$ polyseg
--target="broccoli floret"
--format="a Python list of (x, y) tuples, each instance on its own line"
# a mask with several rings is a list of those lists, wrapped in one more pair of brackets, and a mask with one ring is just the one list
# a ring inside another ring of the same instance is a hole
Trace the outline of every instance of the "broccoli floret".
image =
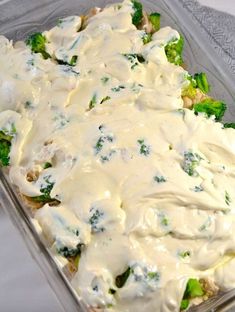
[(43, 169), (47, 169), (53, 166), (52, 165), (50, 162), (46, 162), (45, 164), (44, 162)]
[(12, 135), (6, 134), (2, 131), (0, 131), (0, 166), (8, 166), (10, 163), (10, 155), (9, 157), (11, 146), (11, 141), (13, 137)]
[(81, 255), (82, 249), (84, 246), (85, 245), (80, 243), (75, 247), (77, 248), (72, 248), (65, 246), (57, 248), (58, 253), (65, 257), (65, 258), (76, 257)]
[(132, 23), (137, 27), (141, 24), (143, 16), (143, 9), (142, 5), (139, 1), (133, 0), (132, 1), (134, 13), (132, 15)]
[(208, 82), (207, 77), (205, 73), (197, 73), (194, 75), (194, 79), (196, 82), (197, 87), (204, 93), (207, 94), (210, 90), (210, 86)]
[(33, 34), (26, 40), (26, 44), (30, 46), (31, 47), (31, 51), (35, 53), (39, 53), (44, 57), (42, 58), (46, 59), (50, 58), (50, 56), (46, 51), (46, 45), (45, 47), (46, 41), (46, 37), (39, 32)]
[(144, 57), (140, 54), (136, 54), (135, 53), (131, 54), (123, 54), (123, 55), (131, 64), (131, 69), (134, 69), (137, 65), (138, 67), (139, 63), (144, 63), (145, 61)]
[(231, 128), (235, 129), (235, 123), (225, 123), (224, 126), (224, 128)]
[(117, 276), (115, 280), (115, 283), (118, 288), (122, 288), (124, 286), (132, 271), (133, 270), (129, 267), (128, 267), (125, 272)]
[(226, 110), (226, 104), (221, 101), (218, 101), (211, 98), (207, 98), (209, 99), (206, 99), (201, 102), (194, 104), (193, 108), (196, 115), (199, 113), (204, 113), (208, 116), (206, 117), (215, 116), (215, 121), (220, 121), (222, 118)]
[(182, 90), (182, 94), (180, 95), (185, 96), (186, 96), (192, 99), (196, 96), (196, 89), (197, 85), (196, 81), (191, 75), (187, 75), (187, 80), (190, 82), (187, 87)]
[(190, 83), (182, 92), (182, 96), (186, 96), (192, 99), (196, 96), (196, 90), (197, 88), (201, 90), (202, 92), (206, 94), (207, 93), (210, 91), (210, 86), (209, 84), (205, 73), (196, 73), (193, 78), (191, 75), (188, 75), (187, 77), (187, 81), (188, 79)]
[(204, 291), (201, 284), (200, 283), (197, 279), (194, 279), (190, 278), (187, 283), (185, 291), (183, 297), (183, 301), (182, 299), (180, 309), (183, 310), (187, 309), (190, 299), (192, 299), (196, 297), (200, 297), (204, 295)]
[(181, 65), (183, 62), (182, 55), (184, 44), (184, 40), (182, 36), (180, 34), (180, 38), (171, 40), (165, 47), (165, 51), (168, 61), (176, 65)]
[(198, 171), (197, 173), (196, 169), (202, 159), (201, 156), (196, 153), (195, 153), (190, 150), (184, 153), (184, 160), (182, 165), (182, 169), (190, 176), (197, 177), (198, 175)]
[(159, 13), (155, 12), (156, 13), (151, 13), (149, 16), (149, 21), (151, 22), (154, 32), (158, 31), (160, 28), (160, 19), (161, 15)]
[(140, 146), (139, 150), (140, 154), (145, 155), (143, 156), (148, 156), (150, 153), (150, 146), (145, 144), (145, 140), (144, 139), (141, 139), (137, 140), (138, 145)]
[(51, 202), (56, 200), (57, 199), (51, 198), (50, 194), (52, 189), (54, 185), (54, 183), (49, 181), (50, 176), (49, 178), (48, 176), (44, 178), (46, 185), (41, 187), (40, 192), (43, 194), (38, 196), (32, 197), (33, 201), (38, 202), (46, 203)]
[(142, 37), (143, 43), (146, 44), (150, 42), (151, 42), (152, 38), (152, 34), (148, 33), (145, 33)]

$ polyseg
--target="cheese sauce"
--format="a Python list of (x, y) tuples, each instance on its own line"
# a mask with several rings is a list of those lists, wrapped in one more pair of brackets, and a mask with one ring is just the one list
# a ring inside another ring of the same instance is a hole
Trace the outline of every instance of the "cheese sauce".
[[(179, 34), (169, 27), (162, 28), (153, 35), (151, 43), (143, 44), (144, 31), (135, 29), (131, 17), (133, 10), (131, 1), (127, 0), (118, 5), (112, 5), (87, 20), (86, 29), (82, 29), (81, 17), (73, 16), (60, 20), (57, 26), (44, 33), (47, 39), (46, 49), (49, 54), (64, 64), (59, 64), (51, 58), (44, 60), (40, 54), (32, 54), (29, 47), (20, 41), (14, 46), (4, 36), (0, 38), (0, 129), (11, 131), (13, 124), (16, 131), (12, 140), (10, 178), (23, 194), (30, 197), (40, 196), (45, 188), (51, 186), (50, 196), (61, 202), (58, 206), (45, 205), (34, 214), (53, 249), (59, 251), (61, 246), (67, 246), (66, 252), (80, 244), (82, 251), (77, 272), (72, 281), (73, 286), (89, 306), (101, 308), (105, 311), (130, 312), (178, 311), (188, 278), (210, 278), (223, 289), (235, 288), (235, 278), (231, 275), (234, 265), (233, 254), (235, 250), (235, 216), (234, 212), (235, 192), (235, 130), (226, 128), (203, 115), (196, 116), (193, 111), (183, 108), (181, 92), (187, 83), (187, 72), (179, 66), (169, 63), (163, 47), (172, 39), (179, 38)], [(132, 271), (122, 289), (115, 286), (115, 278), (129, 267)], [(29, 172), (37, 172), (38, 178), (32, 181), (26, 178)], [(74, 67), (67, 65), (75, 55), (76, 63)]]

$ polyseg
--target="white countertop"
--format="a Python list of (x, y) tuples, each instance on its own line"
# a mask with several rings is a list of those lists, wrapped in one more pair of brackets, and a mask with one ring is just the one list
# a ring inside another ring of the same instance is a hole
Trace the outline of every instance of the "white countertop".
[[(1, 247), (0, 268), (0, 312), (62, 312), (63, 310), (53, 292), (50, 288), (45, 278), (28, 252), (22, 239), (7, 217), (0, 208), (0, 243)], [(200, 3), (217, 9), (235, 15), (235, 1), (231, 0), (199, 0)]]

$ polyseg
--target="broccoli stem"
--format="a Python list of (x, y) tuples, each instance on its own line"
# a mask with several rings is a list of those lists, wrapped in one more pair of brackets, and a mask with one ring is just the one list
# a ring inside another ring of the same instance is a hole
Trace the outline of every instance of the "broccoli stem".
[(39, 53), (44, 57), (42, 58), (47, 59), (51, 57), (46, 51), (46, 37), (39, 32), (33, 34), (26, 40), (26, 44), (31, 47), (31, 51), (35, 53)]
[(149, 21), (151, 22), (152, 26), (154, 32), (158, 31), (160, 28), (160, 19), (161, 15), (159, 13), (155, 12), (153, 14), (152, 12), (149, 16)]

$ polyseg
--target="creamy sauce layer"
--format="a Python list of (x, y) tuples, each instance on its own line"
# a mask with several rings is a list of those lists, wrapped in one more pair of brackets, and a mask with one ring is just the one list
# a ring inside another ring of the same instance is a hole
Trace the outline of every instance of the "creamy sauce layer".
[[(221, 124), (182, 107), (181, 91), (187, 84), (187, 72), (182, 68), (168, 62), (163, 47), (171, 40), (180, 36), (177, 32), (169, 27), (162, 28), (152, 36), (152, 41), (144, 45), (142, 39), (144, 31), (135, 29), (131, 17), (133, 10), (131, 1), (125, 0), (122, 4), (110, 6), (88, 20), (86, 28), (81, 30), (82, 24), (80, 17), (74, 16), (60, 20), (57, 26), (44, 33), (48, 41), (46, 48), (52, 59), (45, 60), (38, 54), (32, 54), (22, 41), (14, 46), (5, 37), (0, 37), (0, 129), (16, 130), (12, 141), (10, 179), (24, 195), (31, 197), (39, 196), (48, 185), (52, 186), (50, 196), (60, 201), (59, 206), (52, 207), (47, 204), (36, 212), (35, 216), (53, 250), (58, 251), (62, 245), (71, 248), (82, 247), (78, 271), (72, 281), (73, 286), (89, 306), (101, 308), (105, 311), (130, 312), (178, 311), (187, 280), (191, 278), (211, 277), (223, 290), (235, 287), (235, 278), (231, 274), (234, 268), (235, 234), (234, 192), (235, 188), (235, 130), (224, 129)], [(122, 289), (115, 286), (115, 276), (122, 274), (129, 266), (133, 270)], [(77, 56), (75, 66), (59, 65), (54, 59), (69, 63), (73, 56)], [(37, 179), (29, 181), (26, 176), (31, 172), (37, 172)], [(136, 55), (142, 55), (145, 61), (140, 61)], [(51, 167), (45, 168), (45, 163), (50, 163)]]

